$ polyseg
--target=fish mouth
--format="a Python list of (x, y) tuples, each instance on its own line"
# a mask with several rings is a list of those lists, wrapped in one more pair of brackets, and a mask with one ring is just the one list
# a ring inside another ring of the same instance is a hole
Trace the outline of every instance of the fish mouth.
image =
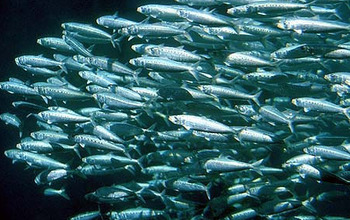
[(15, 61), (16, 65), (21, 65), (20, 59), (19, 58), (15, 58)]
[(279, 21), (276, 26), (280, 29), (286, 29), (286, 27), (283, 23), (282, 21)]

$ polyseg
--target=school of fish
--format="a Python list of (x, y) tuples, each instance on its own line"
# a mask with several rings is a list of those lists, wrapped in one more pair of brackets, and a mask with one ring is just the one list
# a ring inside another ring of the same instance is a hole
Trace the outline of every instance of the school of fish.
[(84, 183), (85, 199), (96, 205), (96, 209), (77, 214), (70, 219), (296, 219), (350, 219), (350, 213), (321, 208), (342, 201), (349, 204), (350, 188), (350, 14), (349, 0), (271, 0), (176, 0), (172, 5), (153, 4), (143, 5), (135, 9), (146, 18), (141, 21), (133, 21), (114, 14), (98, 17), (95, 24), (68, 22), (62, 24), (62, 36), (40, 38), (36, 42), (48, 51), (43, 55), (32, 53), (15, 58), (19, 74), (0, 84), (0, 89), (16, 97), (9, 111), (0, 115), (1, 120), (18, 129), (20, 140), (16, 146), (6, 146), (5, 156), (12, 160), (23, 164), (36, 172), (35, 183), (45, 188), (44, 195), (70, 198), (69, 183), (74, 179)]

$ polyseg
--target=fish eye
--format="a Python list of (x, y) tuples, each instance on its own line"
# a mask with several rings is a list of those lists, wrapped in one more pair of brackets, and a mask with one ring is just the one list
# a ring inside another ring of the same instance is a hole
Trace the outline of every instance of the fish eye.
[(186, 14), (185, 10), (178, 10), (178, 12), (179, 16), (184, 17), (186, 17), (187, 13)]
[(258, 10), (254, 7), (249, 7), (251, 6), (247, 7), (247, 12), (252, 13), (257, 11)]
[(141, 9), (143, 12), (144, 13), (150, 14), (151, 12), (151, 8), (145, 7), (144, 7)]
[(150, 10), (146, 10), (148, 9), (144, 6), (140, 6), (138, 9), (139, 12), (144, 14), (145, 13)]
[(158, 55), (159, 55), (159, 48), (152, 47), (154, 48), (149, 48), (149, 50), (148, 50), (151, 54)]
[(179, 119), (177, 116), (171, 116), (170, 115), (169, 120), (175, 124), (179, 123), (180, 120)]
[(142, 66), (144, 62), (142, 60), (135, 58), (137, 59), (132, 59), (131, 63), (132, 62), (135, 66)]
[(134, 26), (131, 26), (127, 27), (127, 31), (129, 34), (133, 34), (137, 33), (137, 27), (133, 25)]

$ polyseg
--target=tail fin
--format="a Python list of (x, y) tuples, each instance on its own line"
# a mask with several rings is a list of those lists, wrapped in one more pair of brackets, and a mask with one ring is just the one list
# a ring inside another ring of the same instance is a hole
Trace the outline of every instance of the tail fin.
[(252, 169), (261, 176), (263, 176), (263, 174), (259, 167), (264, 161), (264, 159), (261, 159), (251, 164), (252, 165)]
[(68, 73), (68, 70), (65, 64), (66, 63), (63, 63), (58, 66), (64, 71), (62, 72)]
[(198, 82), (199, 80), (199, 74), (198, 76), (199, 72), (195, 70), (190, 70), (188, 71)]
[(350, 119), (350, 107), (348, 107), (343, 110), (344, 115), (348, 118), (349, 121)]
[(260, 105), (260, 103), (259, 98), (262, 92), (263, 91), (261, 91), (257, 92), (253, 97), (252, 99), (259, 107)]
[(303, 203), (302, 204), (310, 213), (315, 214), (317, 213), (317, 211), (311, 204), (312, 201), (306, 200), (301, 202)]
[(347, 3), (343, 3), (339, 5), (335, 10), (336, 11), (335, 16), (342, 20), (347, 20), (349, 19), (350, 11), (349, 5)]
[(138, 86), (140, 85), (138, 79), (138, 75), (142, 72), (142, 68), (135, 70), (133, 76), (133, 77), (135, 81)]
[(294, 121), (293, 120), (289, 120), (288, 122), (288, 126), (292, 134), (293, 132), (294, 134), (294, 124), (293, 126)]
[(111, 37), (111, 42), (113, 47), (118, 49), (120, 53), (121, 51), (121, 45), (120, 45), (122, 40), (126, 37), (125, 36), (121, 36), (117, 38), (116, 37), (118, 34), (118, 32), (114, 33)]
[(48, 188), (44, 190), (44, 195), (50, 196), (54, 196), (58, 195), (63, 197), (64, 198), (68, 200), (70, 200), (70, 197), (66, 194), (65, 190), (66, 189), (62, 187), (60, 190), (57, 190), (52, 188)]

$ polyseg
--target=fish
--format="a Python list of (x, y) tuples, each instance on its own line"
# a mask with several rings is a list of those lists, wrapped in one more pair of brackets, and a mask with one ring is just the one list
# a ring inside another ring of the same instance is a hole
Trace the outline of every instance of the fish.
[(96, 23), (99, 25), (103, 26), (110, 29), (120, 29), (124, 27), (130, 26), (138, 23), (121, 17), (119, 17), (116, 15), (105, 15), (96, 19)]
[(194, 62), (192, 63), (198, 62), (204, 59), (202, 56), (185, 50), (181, 48), (169, 47), (164, 46), (160, 45), (148, 45), (141, 44), (137, 45), (132, 45), (131, 48), (135, 51), (142, 54), (151, 55), (149, 56), (163, 57), (167, 58), (171, 60), (182, 62)]
[(38, 113), (38, 118), (41, 120), (45, 121), (49, 124), (56, 123), (60, 123), (79, 122), (86, 122), (91, 120), (90, 118), (83, 116), (80, 115), (74, 112), (57, 111), (53, 110), (46, 110), (48, 111), (43, 111)]
[(34, 89), (42, 96), (46, 103), (47, 101), (48, 103), (48, 99), (62, 100), (65, 102), (68, 100), (88, 100), (92, 98), (90, 94), (68, 88), (62, 87), (63, 86), (49, 85), (44, 85), (40, 86), (34, 86)]
[[(339, 209), (349, 193), (350, 176), (349, 117), (350, 100), (349, 59), (349, 12), (348, 1), (321, 0), (288, 2), (277, 0), (177, 0), (167, 3), (159, 1), (136, 4), (133, 11), (116, 8), (120, 12), (102, 14), (90, 20), (96, 24), (67, 20), (55, 29), (58, 34), (37, 39), (38, 48), (14, 58), (14, 77), (7, 76), (0, 84), (4, 101), (0, 119), (22, 133), (4, 145), (5, 156), (10, 161), (23, 163), (44, 195), (84, 200), (93, 205), (98, 205), (99, 210), (83, 205), (71, 219), (309, 219), (347, 218), (346, 213)], [(13, 171), (21, 178), (21, 167), (16, 167)], [(324, 205), (332, 205), (332, 210), (324, 209)], [(74, 182), (79, 183), (79, 190), (74, 189)]]
[(227, 158), (217, 158), (215, 159), (211, 159), (205, 162), (204, 167), (205, 168), (207, 172), (224, 172), (239, 171), (244, 170), (251, 169), (257, 172), (257, 173), (261, 173), (259, 169), (259, 168), (256, 167), (256, 165), (243, 162)]
[(125, 148), (124, 145), (117, 143), (116, 143), (102, 139), (99, 138), (93, 135), (83, 134), (77, 134), (79, 135), (75, 135), (73, 139), (77, 143), (81, 146), (84, 147), (86, 146), (95, 148), (100, 149), (104, 149), (111, 150), (124, 153), (125, 152)]
[(81, 43), (74, 38), (70, 36), (63, 35), (63, 40), (77, 53), (84, 56), (88, 57), (93, 56), (90, 51), (87, 50), (82, 43)]
[(180, 9), (184, 9), (188, 8), (187, 6), (179, 5), (171, 5), (153, 4), (149, 4), (140, 6), (135, 10), (138, 10), (136, 11), (150, 17), (158, 19), (164, 21), (170, 21), (172, 22), (177, 21), (181, 21), (185, 20), (178, 15), (178, 10)]
[(138, 24), (132, 25), (119, 29), (117, 32), (123, 36), (129, 36), (128, 40), (130, 40), (134, 38), (134, 37), (143, 38), (168, 38), (179, 35), (185, 36), (186, 38), (191, 39), (191, 38), (186, 31), (178, 28), (172, 25), (163, 24), (159, 23), (161, 24)]
[(224, 63), (228, 65), (229, 66), (239, 66), (258, 67), (273, 66), (274, 64), (267, 60), (262, 59), (258, 57), (242, 52), (236, 52), (228, 55)]
[(286, 2), (281, 2), (275, 1), (273, 2), (254, 2), (249, 4), (245, 4), (241, 6), (237, 6), (232, 8), (229, 8), (227, 11), (228, 14), (236, 16), (252, 16), (256, 15), (267, 16), (276, 16), (276, 14), (280, 14), (282, 13), (284, 14), (295, 11), (308, 8), (307, 4), (298, 3)]
[(115, 46), (113, 36), (105, 31), (102, 30), (98, 28), (88, 24), (73, 22), (65, 22), (67, 23), (62, 23), (61, 26), (65, 31), (70, 32), (77, 33), (90, 38), (90, 37), (104, 40), (105, 39), (109, 40), (112, 44), (114, 46)]
[(66, 43), (64, 39), (60, 38), (52, 37), (46, 37), (44, 38), (39, 38), (37, 41), (38, 44), (44, 47), (62, 52), (75, 53), (75, 51), (71, 46)]
[(219, 122), (203, 117), (192, 115), (172, 115), (168, 117), (169, 121), (170, 121), (175, 124), (180, 125), (189, 130), (191, 129), (196, 130), (212, 132), (223, 133), (233, 132), (233, 130), (228, 126)]
[(51, 158), (46, 156), (30, 152), (20, 150), (12, 149), (10, 150), (5, 151), (5, 156), (12, 159), (14, 161), (18, 161), (27, 163), (32, 166), (36, 166), (41, 167), (48, 169), (69, 169), (69, 165), (67, 164), (62, 163)]
[(67, 69), (64, 63), (53, 60), (49, 58), (44, 57), (40, 55), (39, 56), (31, 55), (26, 55), (15, 58), (15, 60), (16, 64), (20, 66), (22, 65), (26, 66), (39, 67), (59, 67), (65, 72), (67, 72)]
[(330, 21), (317, 19), (307, 18), (300, 18), (296, 17), (294, 18), (286, 18), (282, 19), (278, 22), (276, 26), (281, 29), (286, 30), (292, 30), (299, 34), (306, 33), (321, 33), (326, 32), (326, 33), (338, 31), (349, 31), (350, 29), (349, 25), (345, 23), (337, 21)]
[(253, 95), (251, 95), (247, 94), (242, 91), (236, 90), (236, 89), (223, 86), (215, 85), (202, 85), (198, 88), (202, 91), (207, 94), (209, 94), (222, 98), (228, 98), (235, 99), (233, 98), (242, 99), (249, 99), (253, 101), (258, 105), (260, 105), (260, 103), (258, 99), (260, 97), (261, 93), (261, 91)]
[(332, 112), (344, 114), (348, 119), (350, 119), (349, 110), (348, 108), (344, 108), (337, 105), (331, 102), (325, 100), (306, 97), (305, 97), (303, 98), (297, 98), (292, 100), (292, 103), (297, 106), (299, 107), (303, 107), (305, 112), (312, 110), (323, 112)]

